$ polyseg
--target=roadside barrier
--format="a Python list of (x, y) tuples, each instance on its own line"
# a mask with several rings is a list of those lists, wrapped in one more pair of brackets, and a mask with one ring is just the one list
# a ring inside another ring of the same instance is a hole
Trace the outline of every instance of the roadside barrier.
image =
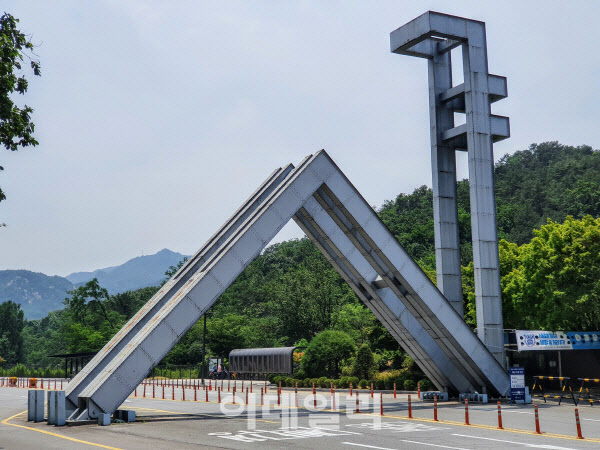
[(371, 383), (371, 398), (374, 398), (374, 394), (373, 383)]
[(408, 398), (408, 418), (413, 418), (412, 415), (411, 395), (409, 393)]
[(393, 383), (393, 389), (394, 399), (398, 398), (397, 397), (396, 388), (396, 383)]
[(218, 403), (221, 403), (221, 388), (219, 388), (218, 391)]
[[(545, 403), (547, 398), (559, 399), (559, 406), (564, 398), (571, 398), (576, 406), (578, 405), (578, 401), (575, 397), (570, 382), (570, 377), (539, 376), (534, 376), (534, 384), (532, 388), (532, 397), (542, 397)], [(552, 383), (559, 382), (559, 387), (560, 395), (552, 394), (554, 393), (545, 394), (543, 385), (547, 382)], [(540, 392), (540, 394), (536, 394), (536, 387)], [(567, 389), (570, 396), (567, 395)]]
[(576, 423), (577, 435), (577, 439), (585, 439), (583, 438), (581, 428), (579, 415), (578, 411), (578, 408), (575, 408), (575, 415)]
[(535, 422), (536, 434), (542, 434), (540, 428), (539, 418), (538, 409), (538, 404), (534, 405), (535, 413)]
[(353, 385), (354, 384), (350, 383), (350, 397), (354, 396), (353, 395)]
[[(449, 397), (447, 392), (433, 391), (429, 391), (425, 392), (422, 392), (422, 398), (423, 402), (432, 401), (437, 398), (438, 401), (448, 401)], [(469, 398), (472, 402), (473, 398), (466, 397), (463, 393), (462, 395), (459, 399), (459, 401), (463, 401), (465, 398)], [(475, 400), (477, 401), (477, 397)]]
[(247, 388), (246, 391), (246, 393), (245, 404), (248, 405), (248, 397), (249, 393)]
[(421, 393), (420, 382), (418, 382), (417, 385), (418, 390), (417, 391), (418, 399), (421, 399)]
[(360, 413), (359, 404), (359, 391), (357, 391), (356, 394), (356, 408), (355, 412), (358, 413)]
[(502, 419), (501, 408), (501, 402), (499, 401), (497, 402), (498, 416), (498, 429), (503, 429)]
[(437, 422), (438, 420), (437, 402), (437, 396), (435, 396), (434, 399), (434, 416), (433, 420)]
[(380, 415), (382, 416), (384, 415), (383, 408), (383, 395), (384, 394), (380, 393)]
[(261, 386), (261, 406), (265, 405), (264, 404), (264, 399), (263, 395), (264, 395), (263, 389)]
[(590, 406), (594, 406), (594, 402), (600, 403), (600, 379), (578, 378), (581, 383), (580, 390), (579, 388), (578, 402), (581, 401), (582, 397), (587, 400)]
[(469, 401), (467, 397), (465, 400), (465, 425), (470, 425), (469, 416), (469, 409), (468, 404), (469, 406)]

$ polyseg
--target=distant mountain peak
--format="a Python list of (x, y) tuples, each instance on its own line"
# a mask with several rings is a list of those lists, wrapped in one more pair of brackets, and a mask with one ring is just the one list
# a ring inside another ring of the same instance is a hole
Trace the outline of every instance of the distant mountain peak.
[(110, 294), (118, 293), (150, 286), (155, 286), (160, 284), (166, 277), (164, 273), (170, 266), (175, 265), (186, 256), (165, 248), (154, 254), (138, 256), (131, 259), (120, 265), (96, 270), (92, 272), (79, 272), (70, 274), (66, 278), (76, 286), (81, 285), (94, 278), (97, 278), (101, 286), (107, 289)]
[(94, 278), (98, 278), (100, 285), (108, 290), (109, 295), (150, 286), (158, 286), (166, 278), (165, 273), (170, 266), (176, 265), (186, 256), (165, 248), (154, 254), (135, 257), (120, 265), (98, 269), (91, 272), (78, 272), (70, 274), (66, 277), (50, 276), (25, 270), (0, 270), (0, 303), (10, 300), (20, 303), (27, 319), (38, 319), (46, 316), (48, 312), (64, 308), (63, 301), (68, 296), (67, 291), (84, 284)]

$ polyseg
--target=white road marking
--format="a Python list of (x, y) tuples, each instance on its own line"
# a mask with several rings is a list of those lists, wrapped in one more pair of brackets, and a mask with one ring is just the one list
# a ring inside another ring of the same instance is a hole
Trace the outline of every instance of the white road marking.
[(394, 449), (374, 446), (361, 444), (348, 442), (342, 442), (342, 444), (349, 445), (357, 446), (362, 447), (380, 450), (396, 450)]
[[(469, 450), (461, 447), (454, 447), (423, 442), (401, 439), (398, 441), (409, 443), (435, 447), (456, 450)], [(379, 450), (396, 450), (394, 449), (374, 446), (362, 444), (347, 442), (342, 442), (342, 444), (357, 446), (374, 449)]]
[(452, 435), (461, 437), (465, 437), (469, 438), (486, 440), (521, 445), (526, 447), (546, 449), (553, 450), (578, 450), (576, 449), (543, 444), (536, 444), (528, 443), (513, 441), (498, 439), (484, 437), (467, 435), (459, 434), (452, 434)]

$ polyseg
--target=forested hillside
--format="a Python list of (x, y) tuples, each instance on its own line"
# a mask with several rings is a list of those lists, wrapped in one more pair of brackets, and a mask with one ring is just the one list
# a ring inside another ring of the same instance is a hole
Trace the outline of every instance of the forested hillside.
[[(503, 158), (496, 165), (497, 201), (505, 327), (600, 329), (600, 172), (600, 153), (586, 146), (570, 147), (551, 142), (537, 145)], [(300, 239), (273, 245), (254, 261), (209, 311), (207, 348), (210, 354), (227, 355), (232, 348), (306, 344), (322, 330), (335, 330), (347, 334), (359, 348), (363, 343), (375, 352), (375, 364), (382, 370), (403, 360), (397, 344), (359, 300), (308, 239)], [(73, 292), (64, 311), (52, 314), (40, 321), (27, 321), (21, 334), (24, 339), (24, 360), (31, 364), (48, 361), (43, 355), (53, 353), (98, 350), (157, 289), (152, 288), (113, 295), (87, 283)], [(424, 186), (409, 194), (400, 194), (395, 200), (386, 202), (379, 211), (381, 218), (407, 250), (433, 278), (435, 269), (432, 200), (432, 191)], [(460, 231), (463, 266), (463, 283), (467, 322), (475, 326), (473, 283), (470, 236), (469, 196), (468, 181), (461, 181), (458, 186)], [(202, 322), (198, 322), (167, 357), (166, 362), (178, 364), (196, 363), (200, 360), (202, 341)]]
[[(529, 149), (505, 156), (495, 165), (495, 174), (498, 232), (499, 238), (519, 245), (529, 242), (533, 236), (533, 230), (546, 223), (548, 219), (562, 223), (569, 214), (577, 219), (588, 215), (600, 217), (600, 152), (588, 146), (570, 147), (552, 141), (540, 144), (532, 144)], [(425, 267), (435, 269), (432, 190), (424, 185), (410, 194), (399, 194), (394, 201), (386, 201), (379, 212), (381, 218), (409, 253)], [(466, 179), (458, 183), (457, 191), (459, 214), (459, 231), (461, 246), (461, 255), (463, 266), (472, 260), (469, 185)]]
[(0, 270), (0, 303), (8, 300), (12, 300), (20, 304), (25, 316), (29, 319), (40, 319), (46, 316), (49, 311), (61, 309), (64, 307), (63, 302), (68, 290), (72, 289), (73, 285), (65, 278), (58, 276), (50, 276), (40, 273), (33, 272), (25, 270)]

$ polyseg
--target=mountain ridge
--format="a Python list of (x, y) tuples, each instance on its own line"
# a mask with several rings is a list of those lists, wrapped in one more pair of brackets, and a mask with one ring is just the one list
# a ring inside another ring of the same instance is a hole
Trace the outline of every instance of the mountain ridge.
[(11, 300), (21, 305), (27, 319), (31, 320), (40, 319), (46, 316), (48, 312), (64, 308), (63, 300), (68, 296), (67, 292), (84, 284), (94, 278), (98, 278), (100, 285), (108, 290), (110, 295), (150, 286), (158, 286), (167, 277), (163, 274), (170, 266), (174, 266), (186, 256), (165, 248), (155, 254), (135, 257), (120, 265), (103, 268), (88, 272), (75, 272), (64, 277), (55, 275), (51, 276), (41, 273), (22, 269), (16, 270), (0, 270), (0, 304)]

